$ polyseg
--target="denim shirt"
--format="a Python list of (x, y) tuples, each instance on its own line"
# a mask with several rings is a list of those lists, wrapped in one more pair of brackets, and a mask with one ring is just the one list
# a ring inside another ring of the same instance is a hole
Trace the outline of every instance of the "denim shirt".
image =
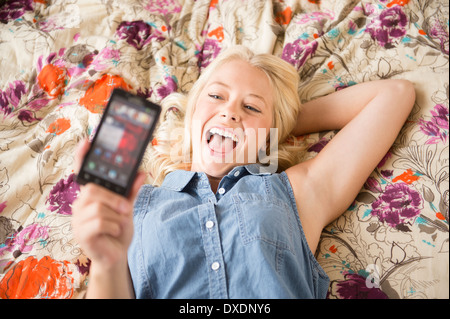
[(180, 170), (168, 174), (160, 187), (143, 186), (135, 202), (134, 221), (135, 233), (128, 254), (130, 271), (137, 298), (317, 298), (325, 298), (330, 280), (314, 257), (306, 241), (299, 218), (292, 189), (286, 174), (268, 174), (261, 172), (257, 164), (235, 168), (221, 180), (217, 192), (213, 194), (206, 174)]

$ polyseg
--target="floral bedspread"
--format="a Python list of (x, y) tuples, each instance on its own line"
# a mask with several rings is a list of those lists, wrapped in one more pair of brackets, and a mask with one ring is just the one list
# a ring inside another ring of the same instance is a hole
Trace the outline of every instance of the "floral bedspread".
[[(449, 136), (449, 37), (449, 0), (365, 0), (361, 1), (305, 0), (196, 0), (7, 0), (0, 2), (0, 298), (81, 298), (89, 284), (89, 260), (74, 241), (71, 230), (71, 205), (79, 191), (73, 172), (74, 149), (81, 137), (92, 136), (113, 87), (121, 87), (157, 102), (173, 91), (187, 92), (202, 70), (224, 49), (234, 44), (245, 44), (256, 51), (277, 54), (296, 67), (302, 80), (299, 90), (303, 102), (358, 83), (383, 78), (409, 79), (416, 85), (417, 97), (414, 109), (394, 145), (373, 173), (348, 211), (324, 230), (316, 257), (331, 279), (328, 298), (448, 298), (449, 292)], [(308, 156), (315, 156), (337, 132), (324, 132), (301, 137), (295, 141), (308, 144)]]

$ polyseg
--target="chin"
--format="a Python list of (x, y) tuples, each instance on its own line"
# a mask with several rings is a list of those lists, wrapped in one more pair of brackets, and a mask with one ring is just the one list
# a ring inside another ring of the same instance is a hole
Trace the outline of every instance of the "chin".
[(191, 169), (194, 171), (203, 172), (210, 176), (215, 177), (222, 177), (228, 174), (233, 168), (237, 166), (244, 165), (244, 163), (236, 163), (231, 159), (236, 158), (235, 152), (231, 152), (227, 154), (215, 154), (211, 152), (210, 148), (206, 145), (204, 145), (199, 153), (193, 153), (196, 154), (201, 154), (201, 158), (194, 156), (192, 165)]
[(217, 177), (222, 177), (229, 173), (233, 168), (240, 165), (236, 163), (232, 162), (226, 161), (224, 157), (217, 157), (209, 156), (209, 154), (204, 154), (201, 162), (194, 166), (198, 168), (198, 170), (203, 172), (210, 176)]

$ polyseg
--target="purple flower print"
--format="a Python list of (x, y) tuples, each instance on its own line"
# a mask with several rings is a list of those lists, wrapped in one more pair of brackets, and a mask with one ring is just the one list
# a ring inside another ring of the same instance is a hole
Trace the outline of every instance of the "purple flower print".
[(141, 20), (139, 21), (130, 21), (132, 22), (125, 21), (120, 24), (116, 31), (116, 35), (117, 35), (119, 39), (126, 39), (127, 43), (131, 45), (137, 49), (137, 50), (141, 50), (144, 46), (151, 42), (151, 40), (155, 38), (159, 41), (163, 41), (164, 37), (160, 36), (156, 29), (153, 33), (153, 28), (148, 24)]
[(431, 38), (438, 39), (440, 42), (441, 51), (448, 56), (449, 52), (449, 35), (447, 30), (446, 32), (445, 26), (439, 21), (431, 21), (432, 24), (428, 34)]
[(176, 78), (170, 76), (165, 78), (166, 84), (166, 85), (159, 88), (158, 89), (157, 91), (159, 96), (163, 99), (164, 98), (170, 94), (176, 91), (178, 87), (176, 80)]
[(51, 205), (47, 208), (53, 212), (64, 215), (72, 215), (71, 206), (74, 200), (75, 200), (80, 189), (78, 184), (74, 180), (74, 174), (71, 174), (66, 180), (62, 179), (56, 184), (50, 192), (49, 196), (46, 202)]
[(319, 141), (309, 147), (307, 151), (309, 152), (313, 152), (318, 153), (328, 144), (330, 140), (326, 138), (321, 138)]
[(5, 114), (9, 114), (13, 108), (17, 107), (21, 98), (27, 91), (25, 85), (22, 81), (14, 81), (8, 85), (8, 88), (4, 91), (0, 91), (0, 106)]
[(370, 33), (371, 37), (378, 42), (380, 46), (387, 48), (387, 49), (395, 47), (395, 45), (406, 33), (406, 28), (408, 24), (408, 20), (406, 15), (398, 5), (393, 7), (385, 10), (378, 16), (367, 26), (366, 31)]
[(40, 120), (41, 119), (36, 119), (32, 111), (28, 110), (20, 110), (19, 112), (18, 119), (22, 121), (22, 122), (26, 122), (30, 123), (36, 120)]
[(366, 283), (366, 278), (357, 274), (349, 273), (345, 275), (345, 280), (333, 282), (334, 289), (333, 289), (340, 299), (352, 299), (356, 298), (361, 299), (389, 299), (387, 295), (380, 289), (375, 287), (368, 287)]
[(364, 188), (374, 193), (381, 193), (382, 191), (382, 189), (380, 183), (373, 177), (369, 177), (365, 183), (364, 186)]
[(13, 20), (17, 19), (21, 17), (25, 14), (26, 11), (33, 11), (33, 0), (12, 0), (8, 1), (0, 7), (0, 21), (2, 22), (6, 22), (9, 20)]
[(305, 63), (307, 59), (313, 55), (317, 49), (318, 45), (319, 44), (315, 41), (304, 43), (300, 40), (302, 39), (298, 39), (292, 43), (287, 43), (284, 48), (282, 54), (282, 59), (288, 62), (294, 66), (298, 69), (302, 67)]
[(221, 47), (219, 46), (219, 42), (212, 39), (206, 39), (201, 50), (197, 55), (198, 59), (198, 65), (200, 69), (206, 68), (213, 60), (217, 57), (221, 50)]
[(0, 90), (0, 111), (6, 115), (11, 114), (15, 110), (16, 110), (23, 95), (27, 93), (27, 90), (24, 83), (21, 81), (16, 80), (15, 82), (9, 83), (8, 87), (4, 91)]
[(405, 183), (399, 183), (397, 184), (391, 184), (387, 186), (384, 192), (376, 201), (372, 203), (372, 216), (377, 216), (380, 221), (386, 223), (390, 226), (396, 228), (412, 221), (416, 216), (420, 214), (420, 210), (422, 205), (422, 200), (418, 192), (410, 188)]
[(449, 110), (446, 106), (441, 104), (437, 104), (436, 106), (435, 104), (434, 110), (431, 110), (431, 113), (435, 122), (437, 126), (445, 130), (449, 130)]
[(422, 132), (426, 135), (432, 137), (425, 144), (435, 144), (441, 141), (445, 143), (447, 141), (449, 126), (449, 112), (448, 108), (444, 105), (438, 103), (431, 112), (432, 117), (430, 121), (426, 121), (422, 119), (419, 120), (419, 125)]
[(393, 175), (393, 170), (381, 170), (380, 172), (382, 176), (386, 179), (391, 179)]

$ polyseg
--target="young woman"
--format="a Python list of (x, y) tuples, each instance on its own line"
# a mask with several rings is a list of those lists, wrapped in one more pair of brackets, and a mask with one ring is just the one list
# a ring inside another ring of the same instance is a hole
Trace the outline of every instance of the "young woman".
[[(174, 98), (184, 120), (179, 121), (184, 128), (181, 138), (169, 138), (177, 129), (163, 122), (157, 135), (158, 144), (151, 158), (152, 174), (158, 186), (142, 185), (145, 176), (139, 175), (129, 198), (124, 198), (91, 183), (83, 187), (73, 207), (73, 226), (76, 239), (91, 260), (90, 277), (87, 297), (115, 298), (325, 298), (329, 279), (313, 256), (319, 241), (322, 229), (347, 209), (370, 174), (392, 145), (414, 104), (415, 94), (412, 84), (403, 80), (385, 80), (359, 84), (300, 105), (298, 94), (298, 73), (289, 63), (270, 55), (256, 55), (241, 46), (228, 50), (217, 58), (203, 73), (186, 98), (176, 94), (165, 101), (171, 106)], [(299, 151), (286, 142), (289, 137), (325, 130), (341, 130), (317, 156), (299, 163)], [(79, 147), (77, 158), (78, 164), (90, 145), (85, 141)]]

